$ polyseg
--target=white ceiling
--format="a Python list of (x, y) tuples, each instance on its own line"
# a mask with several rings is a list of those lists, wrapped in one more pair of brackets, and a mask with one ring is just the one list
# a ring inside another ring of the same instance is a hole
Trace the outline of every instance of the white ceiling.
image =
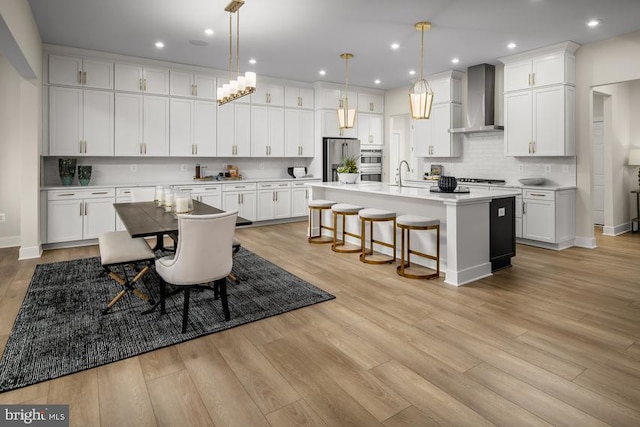
[[(452, 69), (464, 70), (469, 66), (484, 62), (497, 64), (497, 58), (569, 40), (584, 44), (640, 30), (640, 0), (246, 0), (240, 11), (240, 38), (241, 72), (255, 70), (259, 76), (270, 76), (309, 82), (320, 80), (344, 83), (345, 63), (339, 56), (343, 51), (356, 55), (349, 63), (349, 82), (354, 85), (387, 89), (408, 86), (413, 79), (407, 71), (420, 68), (420, 33), (413, 28), (417, 21), (430, 20), (433, 26), (425, 35), (425, 75)], [(228, 70), (229, 42), (229, 18), (224, 9), (229, 0), (29, 0), (42, 42)], [(603, 23), (595, 28), (586, 27), (586, 22), (596, 17)], [(198, 47), (188, 42), (193, 40), (207, 42), (207, 46)], [(212, 28), (216, 33), (211, 37), (204, 35), (204, 28)], [(153, 46), (159, 39), (166, 45), (161, 51)], [(512, 51), (505, 46), (511, 41), (518, 44)], [(389, 48), (394, 41), (401, 47), (394, 51)], [(249, 57), (258, 60), (255, 65), (247, 64)], [(450, 60), (459, 57), (461, 62), (454, 66)], [(324, 78), (318, 75), (320, 68), (326, 70)], [(382, 84), (375, 86), (374, 79), (380, 79)]]

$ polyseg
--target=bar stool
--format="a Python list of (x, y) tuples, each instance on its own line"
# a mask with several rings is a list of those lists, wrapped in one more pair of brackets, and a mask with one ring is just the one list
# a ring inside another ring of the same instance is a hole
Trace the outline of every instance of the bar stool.
[[(360, 210), (359, 215), (361, 222), (361, 250), (360, 261), (372, 264), (395, 263), (396, 245), (396, 212), (370, 208)], [(375, 239), (373, 233), (373, 226), (374, 222), (383, 222), (386, 221), (392, 221), (392, 226), (393, 244)], [(373, 253), (373, 247), (374, 243), (391, 248), (392, 248), (392, 255), (388, 257), (384, 255), (382, 260), (376, 260), (372, 259)], [(368, 251), (366, 247), (366, 223), (369, 222), (369, 234), (371, 247)]]
[[(332, 206), (336, 204), (335, 201), (316, 199), (308, 202), (309, 214), (309, 235), (308, 242), (316, 244), (324, 244), (333, 242), (333, 238), (323, 236), (322, 229), (331, 230), (335, 235), (334, 228), (322, 224), (323, 211), (331, 209)], [(313, 216), (315, 211), (318, 211), (319, 223), (319, 235), (315, 236), (312, 235), (313, 225)]]
[[(346, 248), (345, 235), (360, 239), (361, 235), (346, 231), (346, 217), (356, 215), (363, 209), (361, 206), (343, 203), (332, 205), (334, 229), (333, 242), (331, 247), (334, 252), (343, 253), (356, 253), (361, 251), (360, 247)], [(338, 216), (341, 216), (342, 220), (342, 231), (341, 238), (338, 240)]]
[[(401, 262), (397, 269), (397, 274), (406, 277), (416, 279), (430, 279), (439, 277), (440, 269), (440, 221), (437, 219), (414, 215), (402, 215), (397, 218), (397, 227), (400, 228), (402, 234), (401, 239)], [(410, 233), (413, 229), (414, 231), (425, 230), (436, 230), (436, 255), (427, 254), (411, 249), (410, 240)], [(410, 266), (410, 255), (412, 254), (436, 261), (436, 268), (435, 273), (429, 274), (413, 274), (406, 271)], [(406, 244), (407, 258), (405, 264), (405, 230), (406, 232)]]

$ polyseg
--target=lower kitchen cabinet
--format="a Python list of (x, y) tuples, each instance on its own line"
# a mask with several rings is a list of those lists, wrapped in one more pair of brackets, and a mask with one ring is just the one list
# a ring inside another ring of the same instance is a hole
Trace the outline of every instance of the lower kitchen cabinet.
[[(306, 184), (312, 181), (307, 181), (309, 182), (291, 182), (291, 217), (299, 217), (308, 215), (309, 189)], [(314, 182), (321, 182), (319, 181), (313, 181)]]
[(522, 222), (522, 238), (553, 244), (555, 248), (560, 249), (571, 245), (575, 237), (575, 190), (545, 190), (523, 189)]
[(191, 191), (192, 199), (220, 209), (222, 209), (221, 189), (221, 185), (217, 184), (207, 184), (209, 185), (204, 185), (182, 186), (176, 188), (179, 190), (187, 190)]
[(226, 211), (238, 210), (238, 215), (252, 221), (256, 221), (256, 183), (244, 183), (242, 184), (222, 184), (222, 209)]
[(97, 238), (101, 233), (115, 230), (115, 210), (113, 206), (115, 199), (115, 193), (114, 188), (108, 189), (84, 190), (57, 190), (48, 192), (47, 229), (47, 242), (52, 243), (92, 239)]
[(289, 182), (267, 182), (265, 183), (259, 183), (257, 189), (257, 221), (285, 218), (291, 217), (291, 191)]

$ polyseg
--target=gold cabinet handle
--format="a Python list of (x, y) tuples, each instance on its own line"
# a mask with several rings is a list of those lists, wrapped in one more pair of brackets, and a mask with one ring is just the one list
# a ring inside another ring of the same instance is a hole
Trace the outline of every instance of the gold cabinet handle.
[(75, 193), (67, 193), (63, 194), (60, 194), (57, 196), (62, 197), (75, 196)]
[(142, 92), (143, 91), (142, 80), (140, 77), (139, 82), (139, 90)]
[(529, 196), (540, 197), (546, 197), (546, 195), (545, 194), (535, 193), (529, 193)]
[(198, 86), (196, 85), (194, 85), (195, 91), (195, 96), (199, 95), (198, 94)]
[(535, 73), (532, 73), (532, 86), (535, 86)]
[(143, 87), (143, 91), (145, 91), (146, 93), (147, 89), (147, 80), (146, 78), (142, 81), (144, 81)]
[(79, 215), (82, 216), (83, 216), (83, 202), (80, 202), (80, 208)]
[(82, 82), (85, 86), (87, 83), (87, 75), (86, 71), (84, 72), (83, 73), (83, 82)]
[(195, 154), (198, 155), (198, 148), (197, 144), (194, 144), (195, 148)]
[(78, 76), (77, 80), (79, 84), (82, 84), (82, 71), (78, 71)]
[(103, 191), (101, 192), (93, 192), (90, 194), (95, 195), (105, 195), (109, 193), (107, 191)]

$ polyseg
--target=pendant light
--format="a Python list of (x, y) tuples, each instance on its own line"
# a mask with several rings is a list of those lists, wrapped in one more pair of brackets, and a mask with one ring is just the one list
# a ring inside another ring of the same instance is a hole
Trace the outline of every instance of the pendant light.
[(355, 117), (356, 113), (355, 108), (351, 109), (349, 108), (348, 95), (348, 62), (354, 55), (350, 53), (344, 53), (339, 56), (346, 61), (346, 74), (345, 85), (344, 98), (341, 100), (341, 104), (337, 110), (338, 120), (340, 129), (353, 128), (355, 123)]
[(424, 47), (424, 32), (429, 30), (431, 27), (431, 23), (427, 21), (415, 23), (415, 29), (421, 31), (422, 36), (421, 47), (420, 72), (420, 77), (413, 85), (409, 93), (410, 106), (412, 119), (429, 119), (433, 100), (433, 92), (427, 80), (423, 79)]
[[(217, 99), (219, 106), (255, 92), (256, 88), (256, 74), (253, 72), (247, 72), (243, 75), (240, 75), (239, 60), (239, 9), (244, 4), (244, 0), (232, 0), (224, 9), (229, 15), (229, 83), (217, 88)], [(236, 16), (236, 80), (232, 80), (233, 49), (232, 32), (232, 19), (234, 12)]]

